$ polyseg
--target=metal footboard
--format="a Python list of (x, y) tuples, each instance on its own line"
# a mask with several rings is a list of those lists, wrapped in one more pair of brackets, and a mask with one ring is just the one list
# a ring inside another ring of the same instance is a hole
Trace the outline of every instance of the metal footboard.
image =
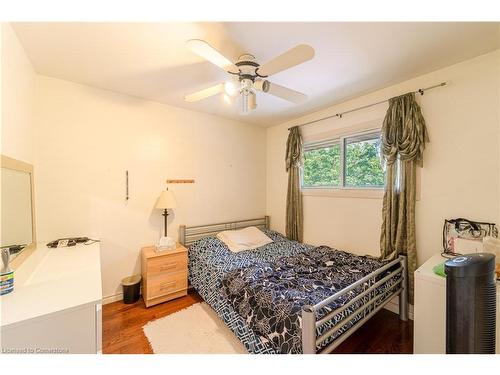
[[(313, 306), (303, 306), (301, 314), (302, 318), (302, 348), (304, 354), (330, 353), (369, 319), (381, 309), (395, 296), (399, 295), (399, 310), (400, 320), (408, 321), (408, 300), (407, 259), (404, 255), (399, 257), (340, 291)], [(357, 287), (365, 287), (363, 291), (320, 319), (317, 318), (319, 311), (337, 300), (344, 298)], [(349, 314), (343, 314), (340, 320), (318, 337), (317, 329), (329, 322), (336, 316), (342, 313), (351, 306), (355, 306), (356, 310)], [(393, 285), (379, 294), (375, 293), (376, 289), (392, 278), (398, 275), (402, 275)], [(336, 337), (325, 347), (324, 343), (333, 337), (347, 324), (353, 323), (348, 329)], [(377, 281), (373, 282), (377, 276), (381, 275), (397, 265), (400, 266)], [(362, 314), (361, 318), (357, 317)]]

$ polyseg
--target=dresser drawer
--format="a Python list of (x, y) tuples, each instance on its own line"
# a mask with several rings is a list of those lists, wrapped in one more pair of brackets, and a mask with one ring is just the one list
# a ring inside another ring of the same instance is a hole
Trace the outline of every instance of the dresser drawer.
[(186, 253), (179, 253), (166, 256), (161, 256), (153, 258), (148, 259), (147, 264), (147, 271), (148, 275), (153, 276), (158, 274), (167, 273), (175, 273), (181, 271), (186, 271), (187, 269), (188, 258)]
[(151, 299), (168, 294), (187, 289), (187, 270), (171, 274), (166, 274), (154, 276), (148, 278), (147, 283), (147, 298)]

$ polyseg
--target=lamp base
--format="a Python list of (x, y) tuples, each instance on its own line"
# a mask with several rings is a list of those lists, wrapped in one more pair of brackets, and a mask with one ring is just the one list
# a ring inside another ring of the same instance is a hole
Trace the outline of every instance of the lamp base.
[(168, 214), (168, 209), (164, 209), (164, 211), (162, 215), (164, 216), (164, 236), (167, 237), (167, 223), (169, 212)]
[(176, 243), (174, 239), (170, 237), (164, 237), (166, 236), (162, 237), (161, 237), (156, 245), (156, 251), (162, 251), (175, 250), (176, 248)]

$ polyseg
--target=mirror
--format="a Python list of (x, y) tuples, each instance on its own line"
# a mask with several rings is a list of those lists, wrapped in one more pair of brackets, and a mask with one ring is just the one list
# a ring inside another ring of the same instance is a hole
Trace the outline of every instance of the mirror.
[(27, 249), (34, 248), (36, 241), (34, 203), (33, 165), (1, 155), (1, 216), (0, 229), (1, 237), (0, 241), (2, 249), (9, 248), (11, 253), (10, 262), (17, 258)]

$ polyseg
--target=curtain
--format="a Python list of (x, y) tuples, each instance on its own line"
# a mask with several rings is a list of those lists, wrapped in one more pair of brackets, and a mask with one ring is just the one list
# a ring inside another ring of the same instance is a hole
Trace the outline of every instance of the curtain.
[(303, 232), (303, 221), (302, 198), (300, 188), (300, 170), (303, 160), (303, 146), (299, 128), (296, 126), (290, 129), (286, 147), (286, 170), (288, 173), (288, 182), (286, 206), (286, 236), (290, 239), (302, 242)]
[(424, 119), (414, 93), (409, 93), (404, 95), (390, 99), (389, 106), (382, 128), (382, 157), (386, 167), (386, 182), (383, 203), (383, 221), (380, 240), (381, 258), (385, 260), (392, 260), (402, 253), (408, 257), (409, 299), (413, 304), (413, 276), (417, 263), (415, 225), (416, 168), (422, 167), (425, 144), (429, 140)]

